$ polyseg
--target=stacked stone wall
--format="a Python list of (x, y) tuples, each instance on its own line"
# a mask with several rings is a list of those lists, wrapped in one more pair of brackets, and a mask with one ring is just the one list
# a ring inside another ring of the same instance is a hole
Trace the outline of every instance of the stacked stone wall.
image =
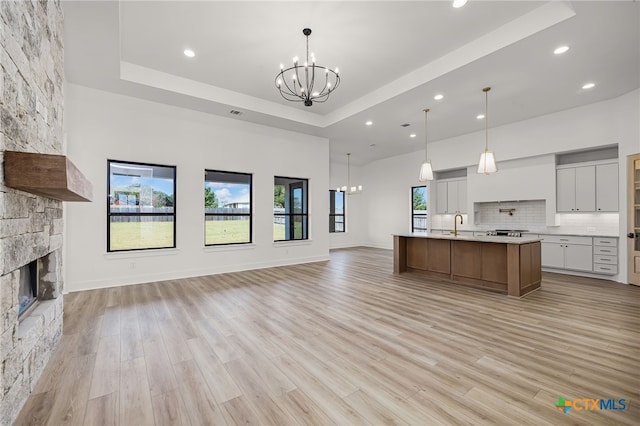
[[(63, 34), (63, 11), (60, 1), (0, 1), (0, 425), (8, 425), (14, 422), (61, 337), (63, 312), (62, 289), (63, 202), (37, 196), (4, 186), (3, 154), (6, 150), (55, 154), (63, 154), (63, 79), (64, 75)], [(43, 301), (31, 312), (18, 320), (18, 300), (19, 268), (37, 259), (40, 279), (39, 297)]]

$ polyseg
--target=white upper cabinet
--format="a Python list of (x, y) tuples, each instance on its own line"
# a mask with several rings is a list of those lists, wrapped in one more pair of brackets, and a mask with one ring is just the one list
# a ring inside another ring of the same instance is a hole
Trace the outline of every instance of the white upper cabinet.
[(618, 163), (592, 164), (587, 165), (563, 166), (556, 170), (556, 202), (558, 212), (611, 212), (618, 211)]
[(467, 213), (467, 180), (457, 181), (458, 191), (458, 208), (461, 213)]
[(459, 180), (437, 181), (436, 184), (436, 214), (449, 214), (466, 213), (467, 195), (467, 184), (466, 179)]
[(446, 214), (448, 205), (448, 198), (447, 181), (436, 181), (436, 214)]
[(556, 170), (556, 203), (558, 212), (566, 212), (575, 211), (575, 168), (565, 168)]
[(575, 167), (575, 210), (584, 212), (585, 211), (591, 212), (595, 211), (596, 200), (595, 177), (595, 167), (591, 166)]
[(618, 204), (619, 202), (618, 198), (619, 194), (618, 187), (619, 178), (618, 173), (618, 163), (611, 163), (609, 164), (602, 164), (596, 165), (596, 210), (604, 212), (617, 212), (619, 208)]

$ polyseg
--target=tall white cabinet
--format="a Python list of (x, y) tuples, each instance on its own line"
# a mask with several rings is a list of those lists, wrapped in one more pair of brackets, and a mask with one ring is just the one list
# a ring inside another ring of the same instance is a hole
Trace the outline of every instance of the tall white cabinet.
[(596, 165), (596, 211), (607, 212), (617, 212), (619, 209), (619, 197), (618, 184), (619, 180), (618, 173), (618, 163), (610, 163), (608, 164), (600, 164)]
[(618, 212), (618, 162), (592, 162), (583, 164), (559, 166), (556, 171), (556, 203), (558, 212)]
[(453, 180), (440, 180), (436, 182), (436, 214), (449, 214), (466, 213), (467, 197), (467, 184), (466, 179), (457, 179)]

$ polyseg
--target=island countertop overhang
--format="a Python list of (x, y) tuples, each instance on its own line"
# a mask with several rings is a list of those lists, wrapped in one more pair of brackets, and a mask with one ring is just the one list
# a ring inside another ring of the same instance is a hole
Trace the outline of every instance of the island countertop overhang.
[(463, 241), (472, 241), (503, 244), (527, 244), (542, 241), (542, 238), (534, 237), (514, 237), (492, 236), (482, 236), (460, 235), (455, 236), (452, 234), (428, 233), (406, 233), (402, 234), (392, 234), (394, 236), (409, 238), (446, 239), (444, 240)]

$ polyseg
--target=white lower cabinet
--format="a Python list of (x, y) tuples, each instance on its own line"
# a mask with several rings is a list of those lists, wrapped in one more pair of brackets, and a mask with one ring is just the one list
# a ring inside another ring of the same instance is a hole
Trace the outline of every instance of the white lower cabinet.
[(542, 248), (542, 266), (552, 268), (591, 272), (593, 271), (593, 237), (558, 236), (560, 235), (543, 235)]
[(542, 267), (589, 272), (600, 274), (616, 275), (618, 271), (617, 248), (618, 239), (613, 237), (596, 237), (553, 235), (541, 235), (542, 241)]
[(592, 271), (593, 268), (592, 245), (581, 245), (565, 244), (565, 269), (584, 271)]
[(542, 266), (545, 267), (559, 268), (561, 269), (565, 268), (564, 253), (564, 245), (560, 244), (552, 243), (548, 243), (543, 241), (541, 245), (542, 249)]
[(609, 237), (595, 237), (593, 249), (594, 257), (594, 272), (597, 273), (614, 275), (618, 272), (618, 268), (617, 245), (618, 239)]

